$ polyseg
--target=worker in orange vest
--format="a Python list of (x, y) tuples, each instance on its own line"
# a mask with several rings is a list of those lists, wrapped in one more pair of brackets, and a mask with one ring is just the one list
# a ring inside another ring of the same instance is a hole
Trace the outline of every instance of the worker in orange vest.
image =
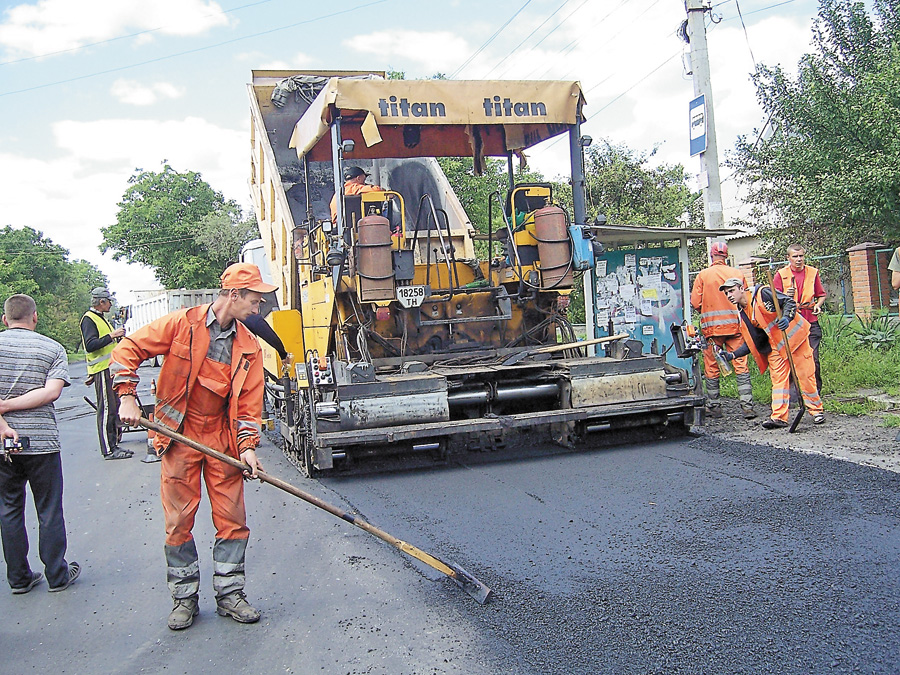
[[(697, 274), (691, 292), (690, 302), (693, 309), (700, 313), (701, 333), (707, 343), (703, 353), (704, 377), (707, 395), (707, 414), (717, 418), (722, 416), (720, 397), (720, 369), (716, 359), (715, 349), (720, 349), (732, 352), (739, 348), (744, 341), (741, 335), (739, 313), (735, 307), (718, 288), (727, 279), (742, 276), (740, 271), (727, 265), (728, 248), (725, 242), (714, 242), (710, 248), (712, 264)], [(746, 356), (735, 359), (733, 364), (737, 382), (741, 410), (746, 420), (757, 416), (752, 404), (752, 390)]]
[(816, 424), (825, 423), (822, 401), (815, 387), (815, 372), (812, 354), (808, 339), (809, 323), (798, 313), (796, 301), (779, 292), (778, 299), (783, 315), (778, 318), (772, 292), (769, 287), (759, 285), (747, 290), (743, 278), (732, 278), (725, 281), (719, 288), (740, 311), (741, 331), (745, 344), (733, 352), (723, 352), (722, 357), (728, 361), (752, 352), (761, 372), (769, 368), (772, 384), (772, 416), (762, 423), (763, 428), (772, 429), (788, 426), (791, 370), (788, 352), (789, 345), (794, 367), (806, 408)]
[[(353, 195), (357, 195), (370, 192), (385, 191), (385, 189), (379, 186), (366, 184), (366, 180), (369, 175), (366, 171), (359, 167), (354, 166), (346, 169), (344, 173), (344, 177), (345, 181), (343, 189), (344, 196)], [(338, 194), (336, 193), (332, 198), (330, 205), (332, 223), (336, 223), (337, 216), (336, 203)]]
[(822, 335), (819, 319), (827, 294), (817, 268), (805, 264), (805, 250), (803, 246), (795, 243), (787, 247), (789, 264), (778, 270), (773, 280), (776, 291), (783, 292), (797, 302), (800, 314), (810, 323), (809, 343), (813, 352), (817, 389), (821, 394), (822, 382), (819, 358), (819, 347)]

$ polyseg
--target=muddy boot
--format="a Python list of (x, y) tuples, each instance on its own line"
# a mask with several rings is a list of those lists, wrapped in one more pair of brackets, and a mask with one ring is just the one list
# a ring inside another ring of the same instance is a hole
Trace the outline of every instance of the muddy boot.
[(175, 605), (168, 618), (168, 627), (172, 630), (180, 630), (191, 626), (195, 617), (198, 615), (199, 611), (197, 594), (186, 598), (175, 599)]
[(706, 414), (711, 418), (718, 419), (723, 417), (723, 414), (720, 403), (709, 403), (706, 408)]
[(752, 403), (742, 402), (740, 404), (741, 411), (745, 419), (753, 419), (757, 417), (757, 414), (753, 407)]
[(247, 602), (245, 594), (241, 591), (234, 591), (218, 598), (217, 599), (217, 613), (221, 616), (229, 616), (235, 620), (242, 623), (254, 623), (258, 621), (261, 615), (259, 611), (253, 607)]

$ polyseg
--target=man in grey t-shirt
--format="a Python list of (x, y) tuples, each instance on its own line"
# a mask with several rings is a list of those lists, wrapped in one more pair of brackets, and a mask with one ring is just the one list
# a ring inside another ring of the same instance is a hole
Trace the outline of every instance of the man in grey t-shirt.
[(27, 593), (43, 579), (43, 574), (31, 570), (27, 556), (29, 546), (25, 524), (25, 485), (30, 485), (39, 521), (39, 552), (51, 592), (65, 590), (80, 574), (79, 563), (65, 561), (67, 543), (62, 501), (63, 484), (59, 435), (53, 403), (58, 399), (64, 386), (70, 385), (65, 349), (55, 341), (35, 332), (38, 317), (34, 300), (28, 295), (13, 295), (4, 302), (3, 324), (9, 329), (0, 333), (0, 437), (17, 441), (20, 445), (0, 460), (0, 533), (10, 586), (14, 594)]

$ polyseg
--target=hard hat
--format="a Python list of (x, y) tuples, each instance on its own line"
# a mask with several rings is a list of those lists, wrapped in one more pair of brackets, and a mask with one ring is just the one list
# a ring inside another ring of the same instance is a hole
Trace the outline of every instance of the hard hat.
[(728, 251), (727, 244), (724, 242), (716, 242), (711, 245), (710, 250), (710, 256), (728, 256)]

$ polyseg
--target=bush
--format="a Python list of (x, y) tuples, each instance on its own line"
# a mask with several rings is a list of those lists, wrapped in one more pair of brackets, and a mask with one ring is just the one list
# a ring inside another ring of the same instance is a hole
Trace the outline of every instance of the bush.
[(859, 327), (855, 329), (856, 339), (860, 346), (869, 347), (880, 350), (885, 350), (900, 345), (900, 322), (886, 315), (882, 314), (867, 318), (867, 317), (856, 316)]

